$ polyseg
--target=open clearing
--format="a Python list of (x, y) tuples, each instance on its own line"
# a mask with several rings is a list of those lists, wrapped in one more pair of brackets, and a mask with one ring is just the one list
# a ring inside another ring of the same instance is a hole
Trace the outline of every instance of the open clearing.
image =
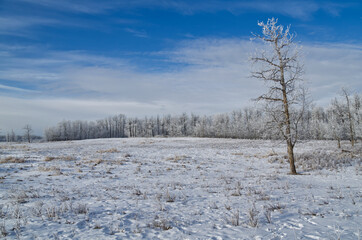
[(99, 239), (259, 239), (360, 239), (362, 222), (361, 211), (362, 189), (361, 145), (356, 146), (353, 151), (342, 152), (336, 148), (336, 143), (327, 141), (310, 141), (296, 145), (297, 168), (303, 175), (288, 175), (289, 168), (285, 154), (285, 144), (275, 141), (188, 138), (132, 138), (128, 139), (110, 139), (24, 144), (0, 143), (1, 162), (0, 167), (0, 236), (12, 239)]

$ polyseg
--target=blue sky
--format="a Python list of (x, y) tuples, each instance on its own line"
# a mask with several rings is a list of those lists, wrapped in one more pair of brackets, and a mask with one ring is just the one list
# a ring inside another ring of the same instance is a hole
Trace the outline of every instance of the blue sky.
[(92, 120), (120, 113), (130, 116), (139, 116), (185, 112), (189, 113), (208, 114), (222, 113), (254, 104), (251, 100), (266, 90), (263, 83), (249, 78), (250, 71), (249, 57), (259, 44), (250, 42), (251, 32), (260, 32), (257, 22), (273, 17), (278, 18), (280, 24), (289, 25), (297, 35), (296, 40), (303, 48), (301, 61), (305, 64), (305, 80), (315, 104), (325, 106), (337, 95), (341, 87), (347, 87), (356, 92), (361, 92), (362, 67), (362, 5), (360, 1), (228, 1), (212, 0), (208, 1), (142, 0), (127, 1), (27, 0), (0, 0), (0, 129), (2, 134), (11, 129), (20, 132), (24, 124), (31, 124), (37, 134), (41, 134), (44, 128), (51, 126), (64, 119), (77, 119)]

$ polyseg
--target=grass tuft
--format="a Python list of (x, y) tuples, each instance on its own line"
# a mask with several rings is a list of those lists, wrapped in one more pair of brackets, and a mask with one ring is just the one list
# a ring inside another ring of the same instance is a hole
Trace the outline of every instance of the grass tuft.
[(26, 159), (17, 157), (9, 156), (7, 157), (6, 157), (2, 159), (0, 159), (0, 163), (25, 163), (25, 160)]

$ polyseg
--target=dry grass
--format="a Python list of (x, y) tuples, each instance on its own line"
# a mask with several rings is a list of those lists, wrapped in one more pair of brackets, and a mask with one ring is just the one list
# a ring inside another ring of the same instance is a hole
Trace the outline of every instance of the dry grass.
[(172, 229), (172, 227), (168, 220), (165, 219), (161, 217), (157, 216), (156, 216), (154, 220), (153, 220), (151, 224), (149, 224), (149, 227), (153, 228), (157, 228), (161, 229), (165, 231)]
[(39, 165), (38, 170), (43, 172), (56, 171), (60, 171), (60, 168), (56, 166), (47, 167), (45, 166), (40, 166)]
[(278, 155), (276, 152), (272, 151), (270, 151), (270, 152), (264, 155), (259, 156), (259, 158), (267, 158), (275, 156), (279, 156)]
[(56, 157), (48, 156), (46, 157), (45, 157), (44, 161), (52, 161), (56, 159)]
[(84, 162), (85, 164), (89, 164), (93, 166), (96, 166), (102, 163), (103, 162), (105, 161), (102, 159), (91, 159), (93, 160), (89, 160)]
[(103, 162), (103, 160), (101, 159), (97, 159), (94, 161), (94, 165), (97, 165)]
[(240, 184), (242, 183), (238, 181), (236, 184), (235, 190), (231, 193), (231, 196), (241, 196), (241, 192), (243, 188), (244, 187)]
[(6, 237), (9, 233), (6, 228), (5, 218), (0, 224), (0, 232), (2, 237)]
[(9, 150), (12, 149), (10, 150), (20, 149), (26, 151), (32, 150), (26, 145), (24, 145), (10, 144), (12, 145), (8, 144), (6, 145), (2, 145), (1, 144), (0, 149), (5, 149)]
[(248, 210), (247, 214), (248, 220), (247, 224), (251, 227), (257, 227), (258, 225), (259, 220), (258, 217), (259, 212), (256, 208), (254, 203), (253, 206)]
[(166, 202), (173, 203), (171, 202), (175, 202), (176, 196), (172, 194), (171, 195), (167, 189), (165, 196), (165, 197)]
[(151, 140), (152, 141), (143, 141), (139, 142), (140, 145), (147, 144), (154, 144), (155, 142)]
[(188, 158), (187, 156), (183, 155), (177, 155), (175, 156), (166, 158), (167, 161), (177, 162), (185, 159)]
[(236, 152), (238, 153), (231, 153), (231, 155), (240, 156), (244, 155), (244, 153), (240, 152)]
[(315, 150), (313, 151), (299, 154), (295, 154), (296, 160), (296, 167), (302, 169), (306, 171), (327, 169), (330, 170), (336, 170), (342, 167), (347, 166), (351, 166), (355, 162), (361, 162), (362, 153), (356, 150), (352, 152), (342, 151), (343, 152), (336, 151), (332, 152), (328, 152), (321, 150)]
[(61, 160), (72, 161), (77, 159), (73, 156), (64, 156), (60, 157)]
[(277, 155), (273, 155), (269, 156), (268, 162), (271, 163), (277, 163), (275, 162), (282, 164), (286, 163), (288, 160), (288, 155), (284, 154), (280, 155), (275, 154)]
[(112, 149), (102, 150), (98, 150), (97, 153), (119, 153), (120, 151), (119, 150), (115, 148), (110, 148)]
[(281, 212), (282, 212), (282, 211), (285, 207), (285, 205), (281, 205), (280, 203), (276, 203), (274, 204), (270, 204), (265, 207), (267, 209), (271, 211), (275, 211), (277, 210)]
[(60, 156), (56, 157), (52, 156), (48, 156), (46, 157), (45, 157), (44, 161), (50, 162), (51, 161), (56, 160), (71, 161), (75, 160), (77, 159), (73, 156)]
[(0, 163), (25, 163), (25, 159), (24, 158), (10, 156), (0, 159)]
[(89, 208), (86, 203), (84, 204), (80, 203), (73, 209), (76, 214), (87, 214), (89, 212)]
[(231, 218), (230, 216), (229, 222), (234, 226), (239, 226), (240, 224), (240, 213), (238, 209), (236, 210), (231, 213)]

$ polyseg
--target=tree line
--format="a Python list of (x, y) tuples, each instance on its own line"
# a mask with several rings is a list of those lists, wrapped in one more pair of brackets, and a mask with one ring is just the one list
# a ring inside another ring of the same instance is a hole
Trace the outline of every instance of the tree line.
[[(222, 138), (257, 139), (281, 139), (284, 137), (269, 124), (273, 122), (269, 113), (262, 107), (256, 108), (248, 107), (243, 109), (233, 111), (229, 113), (212, 115), (212, 116), (189, 114), (154, 116), (141, 118), (131, 117), (121, 114), (94, 121), (83, 121), (79, 120), (75, 121), (63, 120), (53, 127), (46, 129), (44, 134), (47, 141), (57, 141), (78, 140), (102, 138), (150, 137), (199, 137)], [(302, 117), (298, 123), (298, 139), (335, 140), (351, 140), (352, 144), (357, 139), (362, 139), (362, 127), (361, 94), (350, 95), (346, 90), (343, 98), (337, 98), (332, 101), (329, 107), (324, 108), (315, 106), (303, 111)], [(302, 111), (298, 109), (291, 109), (291, 112)]]
[(0, 135), (0, 142), (29, 142), (29, 143), (33, 141), (40, 141), (44, 138), (43, 137), (31, 134), (33, 132), (31, 127), (28, 123), (23, 129), (24, 130), (24, 134), (22, 135), (16, 134), (13, 129), (10, 131), (9, 131), (4, 135)]

